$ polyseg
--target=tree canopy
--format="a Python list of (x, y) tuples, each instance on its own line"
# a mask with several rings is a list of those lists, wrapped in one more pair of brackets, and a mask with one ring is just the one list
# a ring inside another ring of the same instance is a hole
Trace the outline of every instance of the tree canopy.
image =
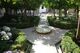
[(2, 4), (0, 6), (6, 8), (4, 7), (9, 8), (18, 8), (16, 9), (20, 8), (18, 9), (25, 8), (29, 10), (31, 9), (34, 10), (39, 7), (43, 0), (0, 0), (0, 4)]
[(44, 4), (46, 7), (53, 8), (59, 8), (57, 9), (62, 8), (73, 8), (77, 5), (80, 6), (80, 0), (44, 0)]

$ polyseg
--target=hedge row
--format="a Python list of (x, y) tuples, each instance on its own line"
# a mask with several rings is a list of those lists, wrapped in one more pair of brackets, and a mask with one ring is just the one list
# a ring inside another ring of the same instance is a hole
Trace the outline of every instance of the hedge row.
[(1, 18), (0, 19), (0, 26), (6, 26), (4, 25), (12, 27), (21, 28), (33, 27), (34, 25), (38, 25), (39, 19), (41, 19), (37, 16), (6, 16), (8, 17), (5, 16)]
[(77, 26), (77, 21), (76, 17), (56, 17), (48, 16), (48, 18), (47, 18), (50, 25), (56, 27), (64, 29), (70, 29), (78, 27)]

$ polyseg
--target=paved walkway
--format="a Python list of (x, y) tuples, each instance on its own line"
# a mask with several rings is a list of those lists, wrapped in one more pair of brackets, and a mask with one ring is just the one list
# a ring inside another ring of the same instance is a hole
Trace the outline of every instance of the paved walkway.
[(32, 47), (32, 49), (31, 53), (58, 53), (56, 49), (55, 44), (60, 41), (62, 37), (65, 33), (66, 32), (69, 30), (65, 30), (57, 28), (53, 28), (52, 32), (48, 34), (39, 34), (36, 32), (34, 27), (30, 28), (22, 29), (21, 30), (25, 32), (28, 40), (34, 44)]

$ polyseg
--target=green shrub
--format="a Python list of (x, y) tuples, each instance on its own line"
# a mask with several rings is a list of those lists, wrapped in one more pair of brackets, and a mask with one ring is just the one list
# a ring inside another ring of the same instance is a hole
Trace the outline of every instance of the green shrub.
[(77, 48), (73, 50), (73, 53), (80, 53), (80, 48)]
[(75, 33), (76, 30), (72, 30), (68, 32), (64, 35), (64, 36), (61, 42), (61, 47), (63, 51), (63, 52), (68, 53), (80, 53), (80, 48), (75, 42), (73, 39), (75, 36), (74, 37)]
[(26, 40), (25, 34), (23, 32), (19, 32), (18, 35), (17, 39), (15, 40), (17, 44), (23, 44)]
[(12, 37), (11, 38), (14, 42), (15, 40), (18, 36), (18, 33), (21, 31), (19, 29), (13, 28), (11, 29)]
[(66, 32), (64, 36), (69, 36), (73, 38), (75, 37), (76, 33), (76, 29), (71, 29), (70, 31)]
[(71, 52), (69, 53), (73, 52), (74, 49), (79, 47), (77, 46), (79, 45), (76, 45), (75, 41), (74, 43), (71, 37), (70, 36), (66, 36), (62, 39), (61, 44), (61, 46), (62, 50), (66, 53), (68, 53)]
[(47, 18), (50, 25), (56, 27), (62, 28), (65, 29), (70, 29), (78, 27), (77, 26), (77, 21), (76, 17), (54, 17), (50, 16)]
[(11, 49), (13, 50), (17, 50), (15, 49), (19, 50), (23, 50), (28, 52), (29, 53), (31, 49), (32, 45), (33, 44), (29, 42), (26, 37), (24, 33), (22, 32), (20, 32), (19, 31), (18, 36), (15, 41), (13, 45), (12, 43)]
[(3, 51), (9, 50), (11, 44), (8, 44), (7, 41), (0, 41), (0, 53), (3, 53)]

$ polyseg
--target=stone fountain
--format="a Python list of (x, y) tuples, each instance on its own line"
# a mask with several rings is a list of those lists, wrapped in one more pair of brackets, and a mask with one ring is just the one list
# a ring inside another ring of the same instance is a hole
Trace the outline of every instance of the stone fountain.
[(41, 14), (40, 16), (40, 20), (38, 26), (36, 28), (36, 32), (43, 34), (50, 33), (52, 30), (49, 25), (46, 14)]

